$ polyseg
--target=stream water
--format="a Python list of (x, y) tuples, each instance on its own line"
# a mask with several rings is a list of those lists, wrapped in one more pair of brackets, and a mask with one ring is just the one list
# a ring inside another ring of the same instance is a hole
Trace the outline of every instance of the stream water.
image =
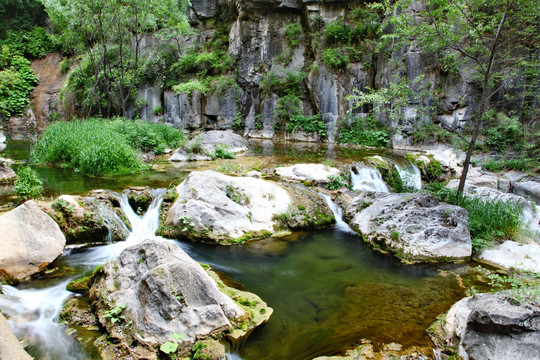
[[(323, 231), (297, 232), (290, 236), (257, 241), (241, 246), (218, 246), (174, 241), (196, 260), (210, 265), (233, 283), (257, 294), (275, 310), (271, 319), (252, 333), (243, 346), (230, 355), (229, 359), (260, 360), (300, 360), (339, 353), (366, 337), (377, 345), (396, 341), (405, 346), (429, 346), (430, 342), (425, 330), (436, 318), (464, 295), (468, 280), (461, 277), (468, 271), (468, 265), (404, 265), (391, 256), (381, 254), (369, 248), (341, 219), (341, 210), (329, 198), (325, 198), (337, 218), (337, 226)], [(95, 359), (95, 355), (85, 352), (79, 344), (65, 334), (65, 330), (58, 322), (58, 315), (65, 300), (72, 294), (65, 290), (65, 284), (77, 274), (90, 271), (94, 266), (118, 255), (125, 247), (152, 237), (159, 224), (159, 209), (165, 190), (153, 190), (154, 199), (148, 211), (139, 217), (128, 204), (126, 195), (117, 194), (122, 209), (131, 226), (129, 235), (125, 241), (98, 247), (74, 249), (66, 252), (58, 262), (60, 268), (72, 268), (66, 275), (51, 279), (36, 280), (19, 288), (3, 286), (4, 295), (0, 295), (0, 307), (10, 318), (10, 323), (17, 335), (29, 343), (29, 352), (38, 359)]]

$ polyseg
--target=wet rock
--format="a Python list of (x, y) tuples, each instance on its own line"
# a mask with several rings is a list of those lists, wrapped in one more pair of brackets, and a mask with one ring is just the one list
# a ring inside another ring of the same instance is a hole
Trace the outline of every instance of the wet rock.
[(477, 360), (484, 359), (501, 359), (526, 360), (538, 358), (540, 351), (540, 309), (537, 305), (517, 300), (510, 292), (482, 294), (460, 300), (449, 310), (440, 326), (436, 326), (438, 336), (434, 338), (435, 343), (443, 347), (448, 340), (451, 346), (457, 346), (459, 356), (465, 359)]
[(22, 347), (5, 318), (0, 312), (0, 359), (19, 360), (31, 360), (33, 359)]
[(177, 149), (173, 155), (168, 160), (173, 161), (212, 160), (217, 157), (219, 157), (219, 150), (222, 150), (232, 154), (236, 154), (247, 151), (248, 142), (241, 136), (231, 131), (219, 131), (210, 131), (198, 135), (187, 143), (184, 147)]
[[(187, 355), (197, 340), (232, 332), (236, 327), (251, 329), (261, 322), (255, 324), (252, 316), (244, 309), (219, 289), (217, 284), (200, 265), (192, 259), (177, 245), (168, 241), (149, 240), (124, 250), (118, 259), (103, 267), (103, 274), (90, 290), (90, 298), (97, 309), (99, 321), (105, 327), (112, 338), (116, 339), (136, 358), (141, 358), (130, 350), (139, 347), (138, 353), (156, 353), (160, 346), (167, 342), (174, 342), (179, 345), (177, 355)], [(261, 299), (253, 295), (258, 306), (266, 305)], [(258, 312), (272, 314), (270, 309)], [(183, 335), (174, 337), (174, 333)]]
[(512, 241), (505, 241), (503, 244), (495, 246), (494, 248), (484, 250), (477, 256), (480, 260), (494, 266), (507, 269), (527, 271), (540, 273), (540, 245), (536, 244), (522, 244)]
[(265, 237), (275, 232), (275, 228), (278, 224), (274, 216), (285, 212), (291, 203), (291, 198), (285, 189), (272, 182), (250, 177), (233, 177), (210, 171), (193, 172), (177, 188), (178, 197), (168, 213), (163, 229), (167, 235), (177, 236), (182, 234), (191, 238), (223, 243), (232, 242), (242, 242), (248, 239)]
[(341, 172), (339, 169), (320, 164), (294, 164), (296, 165), (285, 167), (277, 167), (275, 170), (276, 174), (287, 180), (308, 182), (314, 185), (325, 184), (331, 182), (330, 176), (339, 176)]
[(30, 200), (11, 211), (0, 216), (0, 266), (0, 270), (8, 280), (19, 281), (39, 272), (63, 253), (66, 240), (59, 227), (34, 201)]
[(6, 165), (2, 163), (0, 163), (0, 184), (2, 184), (11, 183), (15, 181), (17, 177), (16, 173), (9, 167)]
[(441, 203), (430, 194), (399, 194), (365, 193), (354, 198), (347, 208), (344, 215), (351, 227), (361, 233), (365, 241), (375, 246), (392, 252), (402, 259), (418, 261), (429, 261), (459, 259), (465, 259), (471, 255), (471, 241), (468, 226), (468, 212), (460, 207)]

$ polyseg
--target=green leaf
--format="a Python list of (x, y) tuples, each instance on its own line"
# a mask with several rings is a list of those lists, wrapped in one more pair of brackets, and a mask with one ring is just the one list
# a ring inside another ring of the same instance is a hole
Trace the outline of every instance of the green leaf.
[(179, 345), (177, 343), (171, 342), (165, 342), (160, 346), (160, 350), (166, 354), (169, 354), (175, 352), (178, 348)]
[(184, 335), (180, 334), (172, 334), (172, 337), (176, 340), (182, 340), (184, 337)]

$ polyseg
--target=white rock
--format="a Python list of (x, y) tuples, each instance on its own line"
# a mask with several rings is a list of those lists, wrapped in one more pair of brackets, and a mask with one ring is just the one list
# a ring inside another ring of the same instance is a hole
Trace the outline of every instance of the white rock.
[(329, 176), (340, 176), (340, 170), (336, 168), (326, 166), (322, 164), (297, 164), (289, 167), (277, 167), (275, 170), (279, 176), (285, 179), (297, 181), (308, 181), (322, 184), (330, 182)]
[(495, 266), (507, 269), (523, 270), (540, 273), (540, 245), (536, 244), (522, 244), (512, 241), (505, 241), (504, 243), (491, 249), (483, 250), (478, 258)]

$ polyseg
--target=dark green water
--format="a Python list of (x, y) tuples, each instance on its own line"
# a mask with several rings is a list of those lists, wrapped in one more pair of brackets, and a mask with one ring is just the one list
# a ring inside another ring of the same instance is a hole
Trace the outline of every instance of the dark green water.
[[(287, 239), (269, 239), (252, 243), (241, 247), (226, 247), (186, 244), (180, 244), (197, 261), (205, 262), (244, 285), (248, 290), (257, 294), (273, 308), (274, 312), (269, 322), (255, 330), (239, 353), (245, 360), (268, 359), (311, 359), (316, 356), (336, 354), (365, 338), (380, 344), (395, 342), (408, 346), (431, 346), (426, 330), (438, 315), (448, 310), (453, 303), (465, 295), (456, 275), (441, 276), (438, 268), (429, 266), (405, 266), (392, 257), (380, 254), (368, 248), (359, 237), (331, 230), (303, 234)], [(445, 270), (461, 272), (467, 267), (454, 265)]]

